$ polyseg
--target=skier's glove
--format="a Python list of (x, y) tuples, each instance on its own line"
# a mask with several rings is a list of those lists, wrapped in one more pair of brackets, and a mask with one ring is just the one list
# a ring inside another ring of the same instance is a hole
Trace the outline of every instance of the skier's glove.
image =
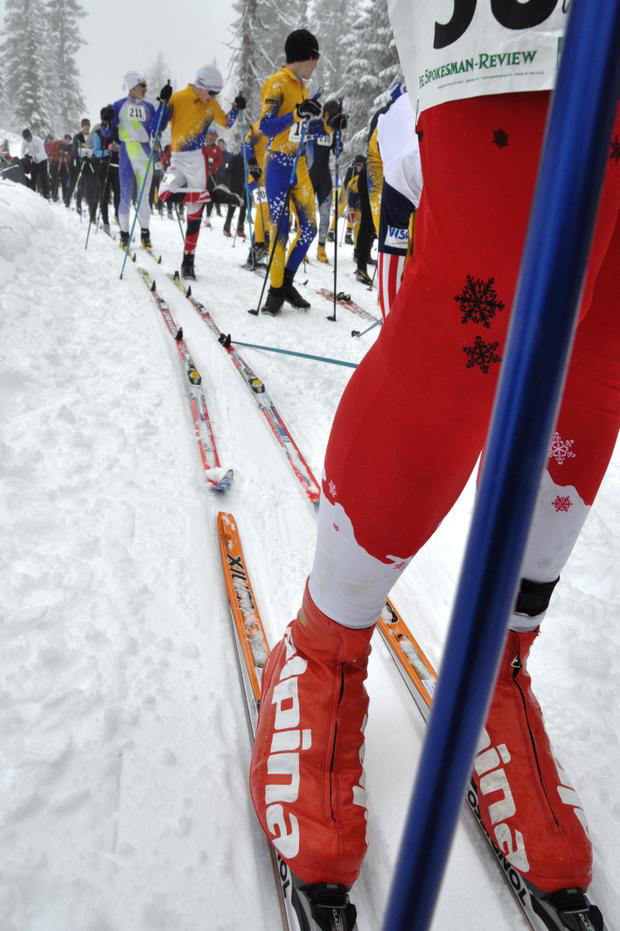
[(247, 104), (246, 99), (241, 93), (235, 97), (234, 102), (234, 106), (240, 111), (245, 109)]
[(257, 159), (250, 159), (248, 163), (248, 174), (254, 181), (258, 181), (262, 173), (261, 169), (256, 160)]
[(173, 91), (171, 84), (168, 81), (161, 90), (159, 96), (159, 100), (167, 103), (172, 95)]
[(320, 115), (322, 111), (322, 107), (319, 102), (310, 98), (301, 102), (296, 105), (296, 111), (299, 119), (304, 119), (308, 117), (316, 117)]
[(345, 130), (348, 124), (348, 120), (346, 114), (340, 112), (335, 114), (328, 119), (328, 125), (334, 130)]

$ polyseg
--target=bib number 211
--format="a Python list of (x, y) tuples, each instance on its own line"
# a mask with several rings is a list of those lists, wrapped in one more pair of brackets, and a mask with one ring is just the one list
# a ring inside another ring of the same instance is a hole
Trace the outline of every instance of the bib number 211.
[[(556, 8), (558, 0), (510, 0), (490, 0), (491, 11), (494, 17), (501, 26), (514, 30), (533, 28), (546, 20)], [(447, 24), (435, 23), (434, 48), (439, 49), (447, 47), (462, 37), (469, 27), (476, 11), (478, 0), (454, 0), (454, 9), (452, 17)], [(489, 0), (480, 0), (483, 4)]]

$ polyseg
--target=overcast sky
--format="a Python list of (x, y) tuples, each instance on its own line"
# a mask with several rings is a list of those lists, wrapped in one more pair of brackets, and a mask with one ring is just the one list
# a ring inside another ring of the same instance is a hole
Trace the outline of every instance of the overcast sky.
[[(230, 41), (229, 28), (234, 17), (231, 0), (119, 0), (80, 0), (88, 15), (81, 21), (82, 35), (88, 44), (82, 48), (78, 58), (82, 87), (89, 117), (96, 122), (101, 107), (123, 96), (123, 75), (130, 69), (149, 70), (161, 49), (178, 87), (183, 87), (192, 80), (197, 68), (215, 60), (225, 79), (231, 54), (225, 43)], [(5, 0), (0, 0), (0, 29), (4, 19)], [(231, 96), (226, 88), (224, 102)]]

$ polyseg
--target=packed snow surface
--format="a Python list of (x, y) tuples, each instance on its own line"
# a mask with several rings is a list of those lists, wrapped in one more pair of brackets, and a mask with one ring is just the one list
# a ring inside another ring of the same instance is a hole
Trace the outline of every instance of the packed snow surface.
[[(119, 281), (121, 253), (104, 233), (93, 234), (85, 252), (86, 225), (74, 214), (8, 182), (0, 182), (0, 886), (1, 931), (231, 931), (275, 931), (280, 921), (266, 845), (252, 816), (246, 784), (250, 748), (215, 540), (215, 515), (220, 508), (235, 513), (268, 637), (273, 643), (298, 607), (313, 550), (316, 517), (242, 380), (195, 311), (164, 275), (180, 263), (181, 243), (177, 223), (154, 216), (151, 229), (162, 267), (139, 250), (139, 260), (153, 273), (200, 369), (223, 463), (235, 469), (235, 485), (224, 498), (209, 491), (202, 474), (172, 340), (133, 265)], [(588, 815), (595, 854), (593, 893), (611, 924), (620, 923), (620, 647), (618, 555), (620, 474), (617, 455), (558, 590), (529, 666), (559, 757), (574, 781)], [(379, 931), (425, 727), (379, 637), (370, 664), (371, 713), (366, 735), (370, 850), (355, 892), (360, 931)], [(247, 246), (222, 237), (221, 220), (214, 216), (214, 230), (202, 230), (196, 261), (199, 278), (194, 291), (233, 338), (359, 361), (379, 331), (352, 339), (365, 322), (340, 307), (336, 324), (325, 319), (332, 308), (315, 290), (331, 286), (331, 270), (312, 262), (298, 279), (313, 308), (305, 314), (287, 308), (280, 319), (250, 316), (263, 280), (240, 268)], [(266, 386), (316, 475), (320, 476), (331, 419), (352, 370), (249, 349), (242, 351)], [(495, 931), (526, 927), (471, 816), (464, 808), (434, 923), (434, 930)], [(393, 598), (435, 664), (440, 658), (472, 501), (472, 484), (393, 591)], [(374, 296), (354, 280), (350, 246), (340, 254), (341, 284), (368, 311), (378, 313)], [(390, 470), (377, 455), (378, 476)]]

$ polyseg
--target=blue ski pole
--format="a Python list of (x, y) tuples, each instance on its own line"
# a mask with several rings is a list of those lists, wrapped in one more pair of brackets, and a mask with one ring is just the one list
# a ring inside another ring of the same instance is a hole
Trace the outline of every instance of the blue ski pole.
[(120, 277), (122, 279), (126, 263), (130, 253), (131, 245), (141, 203), (150, 174), (150, 170), (153, 162), (155, 145), (159, 138), (160, 132), (160, 128), (166, 108), (166, 101), (162, 100), (160, 103), (160, 109), (156, 126), (155, 132), (152, 139), (151, 148), (144, 177), (136, 204), (135, 213), (123, 261)]

